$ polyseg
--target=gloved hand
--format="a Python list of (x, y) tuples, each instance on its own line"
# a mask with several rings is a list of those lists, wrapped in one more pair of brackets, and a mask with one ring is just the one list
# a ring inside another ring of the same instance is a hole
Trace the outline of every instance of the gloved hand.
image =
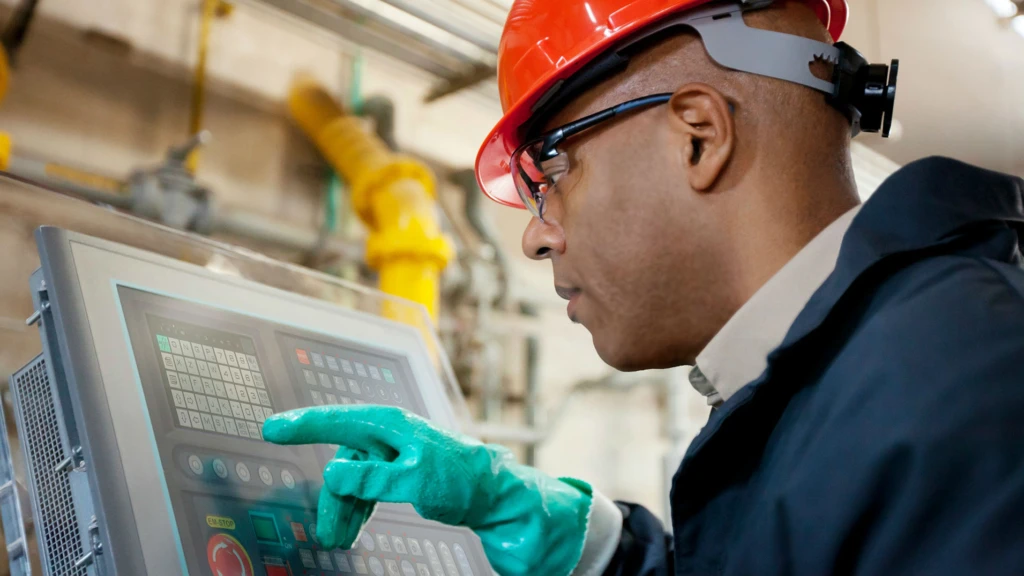
[(326, 501), (331, 518), (320, 516), (316, 530), (318, 539), (329, 548), (336, 544), (351, 547), (366, 517), (351, 512), (358, 506), (352, 498), (367, 502), (410, 503), (423, 518), (472, 529), (480, 538), (492, 567), (502, 576), (567, 576), (578, 566), (586, 542), (593, 497), (589, 485), (578, 480), (550, 478), (532, 467), (519, 465), (505, 448), (483, 444), (470, 438), (438, 429), (422, 418), (398, 408), (375, 406), (331, 406), (302, 409), (276, 415), (266, 420), (262, 433), (267, 441), (282, 444), (334, 444), (342, 446), (333, 460), (326, 465), (320, 502), (321, 514)]

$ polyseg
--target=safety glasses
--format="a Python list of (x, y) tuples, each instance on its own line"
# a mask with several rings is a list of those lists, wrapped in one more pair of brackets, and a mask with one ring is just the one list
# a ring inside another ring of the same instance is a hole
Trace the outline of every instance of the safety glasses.
[(629, 101), (593, 114), (560, 127), (528, 141), (514, 152), (511, 159), (511, 171), (519, 195), (523, 203), (532, 215), (543, 221), (545, 197), (569, 169), (568, 156), (558, 148), (568, 139), (603, 123), (626, 114), (669, 102), (672, 96), (671, 92), (643, 97)]

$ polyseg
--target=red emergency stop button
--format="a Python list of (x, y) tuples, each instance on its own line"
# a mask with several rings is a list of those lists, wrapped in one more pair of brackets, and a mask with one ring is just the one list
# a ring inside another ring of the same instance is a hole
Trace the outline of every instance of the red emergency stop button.
[(209, 565), (214, 576), (254, 576), (253, 566), (247, 552), (238, 540), (226, 534), (215, 534), (208, 542), (207, 552)]

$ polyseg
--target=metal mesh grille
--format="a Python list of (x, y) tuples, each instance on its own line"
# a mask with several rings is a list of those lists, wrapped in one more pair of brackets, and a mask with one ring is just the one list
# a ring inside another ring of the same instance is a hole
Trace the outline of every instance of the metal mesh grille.
[(52, 576), (86, 576), (86, 567), (75, 569), (74, 563), (85, 554), (75, 512), (70, 483), (66, 472), (54, 472), (55, 467), (66, 458), (62, 445), (55, 401), (49, 382), (44, 358), (40, 358), (38, 362), (18, 374), (15, 380), (25, 429), (18, 431), (27, 453), (39, 506), (36, 511), (35, 526), (46, 558), (43, 564), (49, 564)]

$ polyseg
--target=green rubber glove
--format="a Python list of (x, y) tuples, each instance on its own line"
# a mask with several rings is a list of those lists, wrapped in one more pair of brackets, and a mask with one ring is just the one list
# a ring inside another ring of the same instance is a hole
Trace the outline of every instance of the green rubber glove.
[[(302, 409), (276, 415), (266, 420), (262, 433), (267, 441), (282, 444), (331, 444), (343, 446), (325, 468), (321, 504), (327, 499), (335, 519), (318, 518), (317, 537), (323, 543), (353, 543), (363, 522), (350, 506), (357, 500), (367, 502), (409, 503), (426, 519), (470, 528), (479, 536), (492, 567), (503, 576), (567, 576), (574, 570), (583, 552), (592, 497), (590, 486), (580, 481), (554, 479), (533, 468), (517, 464), (508, 450), (436, 428), (424, 419), (398, 408), (377, 406), (331, 406)], [(354, 451), (369, 455), (353, 457)]]

